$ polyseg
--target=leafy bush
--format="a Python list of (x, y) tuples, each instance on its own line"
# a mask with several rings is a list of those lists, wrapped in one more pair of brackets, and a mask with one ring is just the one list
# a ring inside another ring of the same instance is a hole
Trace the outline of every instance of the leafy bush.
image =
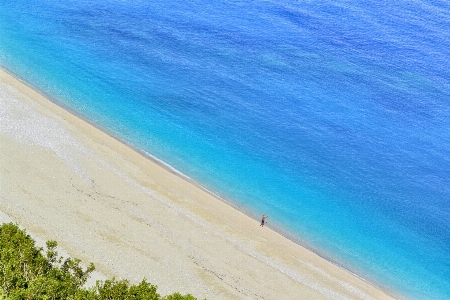
[(193, 296), (189, 294), (184, 296), (178, 293), (162, 297), (157, 292), (157, 286), (150, 284), (144, 279), (137, 285), (130, 285), (127, 280), (115, 280), (97, 281), (96, 286), (87, 289), (83, 287), (95, 267), (92, 263), (85, 269), (80, 265), (81, 261), (77, 259), (59, 257), (56, 250), (57, 244), (55, 240), (46, 242), (47, 250), (43, 255), (43, 249), (35, 247), (35, 241), (15, 224), (9, 223), (0, 225), (0, 300), (30, 299), (37, 300), (62, 299), (85, 300), (107, 300), (112, 299), (141, 300), (196, 300)]

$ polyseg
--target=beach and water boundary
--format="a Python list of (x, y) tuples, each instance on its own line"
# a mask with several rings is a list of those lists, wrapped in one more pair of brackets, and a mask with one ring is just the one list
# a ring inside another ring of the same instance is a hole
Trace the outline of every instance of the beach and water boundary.
[[(449, 61), (448, 3), (424, 0), (417, 2), (399, 1), (387, 6), (374, 2), (309, 2), (295, 3), (291, 1), (211, 2), (200, 0), (179, 3), (151, 1), (84, 1), (34, 2), (17, 0), (0, 8), (0, 64), (41, 91), (112, 135), (169, 163), (209, 189), (230, 200), (235, 207), (258, 220), (264, 212), (270, 215), (269, 226), (278, 225), (308, 243), (308, 248), (335, 261), (379, 286), (387, 286), (410, 299), (450, 299), (450, 216), (450, 176), (450, 150)], [(63, 158), (73, 167), (80, 165), (67, 157)]]
[[(346, 292), (349, 298), (371, 298), (369, 297), (378, 298), (383, 298), (388, 296), (377, 289), (372, 287), (367, 283), (361, 280), (350, 274), (346, 271), (320, 258), (316, 255), (293, 243), (276, 233), (267, 228), (262, 232), (258, 231), (259, 227), (258, 226), (258, 221), (250, 218), (243, 214), (237, 211), (233, 208), (221, 201), (219, 201), (210, 194), (206, 193), (204, 189), (200, 189), (196, 185), (196, 191), (195, 195), (198, 195), (199, 191), (202, 196), (199, 198), (203, 199), (207, 198), (208, 199), (207, 203), (202, 203), (206, 205), (211, 205), (210, 201), (214, 198), (214, 205), (221, 208), (216, 207), (216, 208), (212, 210), (208, 210), (208, 214), (199, 214), (208, 221), (211, 222), (210, 218), (213, 216), (218, 218), (218, 220), (214, 220), (219, 223), (214, 225), (219, 226), (220, 230), (214, 227), (210, 227), (209, 223), (206, 227), (212, 230), (215, 234), (216, 238), (224, 239), (226, 244), (233, 244), (234, 247), (238, 247), (238, 252), (246, 252), (246, 256), (247, 255), (253, 258), (250, 259), (255, 259), (261, 262), (262, 261), (264, 262), (263, 265), (266, 264), (265, 268), (269, 267), (269, 271), (265, 270), (261, 270), (264, 275), (262, 280), (259, 285), (256, 289), (264, 289), (263, 286), (265, 285), (264, 282), (270, 282), (271, 287), (268, 289), (274, 289), (275, 286), (281, 283), (275, 280), (269, 279), (267, 274), (274, 274), (273, 268), (278, 271), (275, 271), (285, 275), (276, 275), (281, 277), (285, 276), (290, 277), (290, 281), (294, 279), (291, 277), (297, 277), (297, 282), (295, 287), (290, 286), (285, 292), (292, 292), (292, 295), (296, 294), (300, 290), (302, 290), (302, 285), (305, 291), (301, 291), (306, 295), (312, 292), (307, 290), (312, 290), (315, 295), (319, 295), (325, 298), (333, 298), (345, 296)], [(67, 200), (60, 199), (55, 203), (49, 203), (52, 201), (49, 199), (44, 199), (39, 196), (39, 189), (33, 191), (33, 193), (26, 197), (28, 202), (24, 202), (23, 203), (24, 199), (19, 199), (15, 198), (16, 201), (11, 202), (13, 195), (17, 196), (21, 194), (27, 194), (27, 192), (21, 191), (23, 192), (17, 191), (17, 187), (22, 185), (22, 186), (27, 184), (16, 182), (10, 185), (8, 180), (8, 184), (2, 179), (2, 206), (3, 206), (2, 211), (3, 211), (17, 221), (26, 228), (33, 232), (37, 232), (41, 237), (49, 239), (53, 238), (58, 240), (58, 238), (62, 238), (63, 242), (61, 243), (62, 247), (66, 248), (69, 252), (75, 256), (79, 257), (79, 254), (82, 254), (80, 258), (81, 258), (85, 261), (89, 261), (93, 260), (96, 265), (99, 266), (101, 271), (105, 271), (106, 275), (115, 274), (122, 277), (124, 274), (133, 274), (134, 278), (130, 278), (133, 280), (140, 280), (136, 277), (142, 274), (143, 270), (141, 268), (134, 276), (133, 271), (130, 270), (123, 272), (124, 270), (118, 267), (115, 268), (110, 265), (104, 263), (104, 261), (99, 263), (95, 261), (96, 255), (91, 255), (82, 250), (83, 246), (77, 239), (76, 236), (82, 234), (79, 229), (76, 233), (69, 229), (74, 227), (69, 226), (67, 229), (68, 224), (64, 224), (64, 222), (54, 214), (56, 209), (55, 204), (58, 206), (58, 204), (63, 208), (60, 208), (64, 210), (68, 209), (66, 213), (73, 212), (73, 210), (77, 210), (76, 203), (69, 203), (70, 201), (74, 201), (74, 199), (70, 197), (67, 197), (72, 200), (65, 199)], [(108, 140), (108, 144), (111, 143), (115, 144), (115, 147), (121, 150), (118, 152), (125, 151), (121, 154), (126, 153), (125, 158), (128, 162), (135, 162), (136, 160), (140, 162), (145, 161), (149, 161), (146, 164), (152, 163), (150, 162), (147, 157), (144, 157), (137, 153), (133, 150), (129, 149), (129, 147), (111, 138), (109, 135), (107, 138), (105, 133), (101, 132), (97, 132), (98, 131), (86, 123), (84, 126), (83, 124), (84, 129), (89, 133), (89, 137), (84, 136), (81, 140), (85, 142), (94, 136), (95, 138), (99, 138), (102, 134), (106, 136), (101, 137), (100, 139), (104, 142), (106, 138)], [(9, 151), (9, 147), (13, 148), (16, 150), (20, 148), (24, 148), (20, 151), (16, 151), (21, 153), (27, 152), (26, 148), (33, 148), (33, 151), (42, 152), (47, 154), (45, 155), (49, 155), (49, 152), (58, 153), (56, 149), (58, 148), (50, 148), (55, 146), (55, 144), (47, 145), (47, 150), (45, 145), (39, 145), (39, 141), (31, 142), (26, 140), (26, 138), (18, 143), (14, 141), (15, 137), (11, 135), (8, 139), (8, 133), (5, 137), (5, 134), (2, 130), (2, 149), (3, 147), (2, 153), (6, 149), (4, 148), (7, 143)], [(87, 181), (91, 178), (92, 174), (89, 175), (87, 171), (79, 167), (79, 161), (77, 162), (71, 159), (69, 154), (67, 153), (64, 159), (66, 159), (65, 164), (67, 166), (69, 166), (69, 169), (72, 168), (72, 175), (78, 173), (79, 179), (80, 180), (79, 184), (86, 185)], [(315, 277), (314, 274), (305, 274), (298, 272), (298, 267), (299, 262), (298, 261), (291, 264), (290, 263), (286, 264), (287, 261), (283, 261), (287, 258), (282, 256), (288, 253), (295, 258), (299, 258), (300, 257), (306, 261), (307, 257), (309, 260), (312, 256), (315, 259), (311, 260), (315, 263), (308, 262), (299, 269), (305, 268), (305, 265), (309, 266), (310, 273), (315, 273)], [(80, 122), (82, 123), (85, 121), (81, 121), (76, 117), (72, 115), (57, 107), (53, 107), (51, 111), (61, 118), (67, 120), (71, 119), (68, 123), (75, 122), (69, 127), (72, 127), (71, 130), (76, 130), (73, 124), (75, 123), (79, 124)], [(19, 94), (24, 92), (22, 91), (28, 91), (24, 94), (29, 94), (23, 98), (33, 99), (31, 98), (37, 97), (41, 99), (39, 105), (35, 104), (31, 104), (33, 106), (39, 106), (43, 104), (42, 101), (47, 101), (37, 93), (31, 90), (27, 87), (17, 81), (14, 83), (14, 87), (16, 90), (19, 86), (20, 91)], [(156, 167), (161, 170), (165, 170), (163, 171), (167, 173), (162, 177), (169, 176), (168, 174), (177, 175), (174, 177), (170, 177), (171, 182), (176, 181), (179, 185), (181, 181), (182, 183), (188, 185), (188, 190), (192, 189), (193, 185), (192, 186), (192, 181), (189, 182), (185, 180), (186, 178), (181, 179), (180, 174), (171, 170), (170, 171), (166, 168), (161, 168), (160, 169), (161, 165), (158, 166), (153, 164), (152, 168)], [(193, 222), (197, 224), (195, 225), (203, 228), (206, 228), (201, 226), (203, 226), (206, 221), (201, 219), (198, 214), (194, 214), (194, 218), (191, 214), (192, 212), (192, 206), (191, 211), (185, 215), (183, 216), (189, 219), (191, 224)], [(69, 188), (74, 188), (74, 184), (69, 184), (69, 186), (64, 187), (64, 183), (60, 186), (51, 188), (50, 191), (45, 192), (47, 196), (56, 197), (58, 198), (62, 196), (51, 195), (53, 192), (59, 189), (63, 190)], [(183, 215), (184, 214), (186, 207), (181, 208), (177, 205), (183, 205), (179, 202), (174, 205), (169, 205), (170, 210), (175, 210), (179, 214)], [(198, 238), (198, 235), (204, 235), (200, 229), (197, 233), (193, 231), (182, 228), (182, 229), (176, 227), (179, 225), (175, 220), (175, 224), (170, 224), (179, 230), (188, 230), (186, 231)], [(15, 81), (11, 76), (6, 74), (7, 73), (2, 72), (2, 84), (4, 84), (4, 80), (10, 84)], [(235, 299), (246, 298), (251, 299), (251, 295), (250, 297), (249, 294), (245, 295), (245, 292), (239, 291), (242, 293), (232, 294), (232, 298), (238, 297)], [(49, 211), (43, 207), (39, 209), (34, 210), (29, 208), (32, 207), (39, 206), (39, 203), (41, 203), (43, 202), (47, 205), (53, 209), (53, 211)], [(202, 295), (195, 292), (198, 290), (192, 290), (194, 291), (183, 289), (184, 285), (179, 285), (177, 289), (183, 291), (192, 293), (198, 297), (203, 297)], [(217, 264), (221, 264), (221, 261), (228, 261), (232, 257), (236, 257), (234, 256), (225, 255), (221, 254), (223, 255), (218, 259)], [(167, 226), (163, 226), (159, 228), (160, 232), (165, 232), (167, 236), (173, 235), (173, 231), (171, 234), (168, 234), (167, 229), (169, 232), (173, 229)], [(100, 231), (106, 228), (113, 231), (118, 228), (114, 224), (110, 224), (104, 227), (100, 226)], [(212, 298), (220, 297), (227, 293), (224, 291), (220, 291), (215, 294), (211, 290), (209, 291), (214, 297)], [(86, 154), (82, 148), (78, 148), (79, 152), (77, 152), (71, 157), (78, 157), (83, 156), (83, 153)], [(162, 202), (166, 203), (167, 199), (174, 200), (170, 197), (173, 196), (173, 189), (171, 194), (165, 194), (165, 200), (161, 202), (161, 200), (155, 202), (163, 203)], [(119, 181), (122, 185), (125, 182), (131, 183), (129, 177), (125, 176), (125, 178), (120, 178)], [(229, 225), (224, 225), (230, 222), (235, 223), (240, 223), (241, 226), (237, 226), (238, 230), (234, 231), (232, 227), (236, 226), (236, 224), (232, 225), (234, 226)], [(250, 272), (245, 274), (247, 275), (255, 273), (255, 275), (261, 273), (257, 267)], [(251, 280), (246, 283), (240, 288), (251, 290), (250, 285)], [(102, 214), (102, 208), (98, 208), (100, 211), (95, 212), (93, 209), (92, 214), (99, 216)], [(45, 181), (49, 179), (44, 178), (41, 176), (40, 178), (41, 182), (39, 183), (46, 185)], [(150, 189), (152, 197), (160, 199), (157, 195), (155, 197), (155, 190)], [(188, 206), (193, 205), (197, 208), (193, 211), (199, 210), (198, 204), (191, 202)], [(54, 161), (55, 157), (54, 156), (51, 160), (47, 160), (47, 163), (50, 162), (49, 169)], [(88, 202), (90, 201), (86, 200), (91, 198), (90, 194), (84, 194), (84, 197), (88, 199), (85, 200)], [(123, 168), (123, 166), (116, 165), (111, 168), (116, 169)], [(261, 232), (265, 241), (257, 240), (262, 237), (258, 237)], [(93, 185), (97, 188), (105, 188), (100, 184)], [(208, 289), (204, 285), (199, 289), (204, 293), (204, 289)], [(97, 144), (97, 151), (102, 147), (102, 143)], [(30, 167), (33, 161), (28, 161), (28, 165), (22, 167)], [(48, 115), (46, 117), (55, 118), (55, 115), (49, 116), (49, 112), (44, 113)], [(279, 259), (284, 262), (283, 264), (278, 264), (278, 262), (274, 262)], [(161, 185), (156, 184), (153, 188), (158, 187), (156, 190), (160, 189)], [(349, 281), (351, 285), (345, 284), (344, 278)], [(145, 205), (145, 201), (141, 201), (137, 206), (141, 205)], [(87, 225), (85, 229), (89, 229), (93, 230), (93, 227)], [(206, 260), (211, 260), (211, 257), (205, 254)], [(165, 276), (170, 282), (170, 277), (173, 281), (173, 276)], [(65, 147), (74, 141), (70, 141), (69, 144), (64, 145), (65, 141), (59, 146), (63, 145)], [(103, 183), (108, 185), (108, 188), (111, 187), (111, 182)], [(114, 235), (108, 234), (109, 238), (112, 240)], [(47, 103), (45, 106), (49, 106), (54, 106), (54, 104)], [(160, 283), (159, 285), (163, 290), (169, 287), (163, 287)], [(217, 214), (223, 215), (225, 210), (225, 216), (218, 217)], [(99, 255), (98, 250), (91, 252)], [(2, 175), (3, 178), (10, 180), (7, 176)], [(120, 194), (126, 192), (122, 190), (117, 192)], [(65, 174), (69, 171), (65, 170), (64, 172), (61, 172), (61, 174)], [(70, 238), (67, 238), (67, 235), (75, 235)], [(118, 255), (111, 252), (112, 257)], [(5, 97), (5, 94), (2, 90), (2, 97)], [(12, 125), (11, 123), (7, 122), (6, 126)], [(274, 250), (280, 247), (284, 250)], [(190, 274), (184, 274), (184, 276), (190, 277)], [(174, 193), (178, 195), (178, 199), (180, 202), (179, 193)], [(89, 168), (96, 168), (90, 164)], [(139, 233), (139, 229), (131, 229), (131, 231), (137, 230)], [(297, 251), (303, 252), (302, 254), (298, 254)], [(57, 236), (51, 237), (52, 233)], [(150, 281), (155, 282), (150, 279), (152, 278), (147, 277)], [(38, 125), (35, 129), (39, 131)], [(61, 165), (57, 167), (64, 169)], [(31, 181), (31, 183), (26, 183), (29, 185), (33, 185)], [(52, 217), (57, 219), (51, 221)], [(279, 280), (284, 280), (281, 278), (275, 278)], [(332, 283), (334, 279), (334, 284), (330, 284), (330, 280)], [(277, 291), (274, 290), (269, 293), (273, 293)], [(131, 184), (135, 189), (136, 185)], [(56, 211), (60, 213), (63, 211), (56, 210)], [(70, 223), (76, 222), (73, 219)], [(42, 114), (42, 107), (38, 108), (40, 109)], [(133, 193), (132, 193), (126, 197), (130, 197)], [(156, 280), (155, 284), (158, 284), (158, 280)], [(67, 205), (71, 207), (69, 208), (64, 206)], [(40, 219), (45, 222), (37, 221)], [(5, 166), (11, 166), (6, 163)], [(237, 237), (234, 234), (239, 233)], [(212, 251), (210, 249), (204, 252)], [(67, 148), (68, 152), (73, 151), (73, 149), (69, 151)], [(170, 188), (174, 187), (169, 184)], [(208, 297), (208, 294), (207, 292), (205, 296)], [(11, 157), (4, 159), (12, 159)], [(117, 173), (113, 176), (117, 177)], [(93, 184), (92, 180), (89, 184)], [(199, 199), (195, 197), (195, 201)], [(227, 211), (231, 211), (230, 215)], [(207, 239), (204, 243), (208, 243)], [(93, 164), (98, 164), (98, 161)], [(70, 181), (65, 183), (67, 184), (71, 182)], [(356, 284), (357, 288), (356, 289), (354, 285)], [(96, 133), (92, 134), (94, 130)], [(101, 150), (106, 151), (105, 148)], [(196, 252), (195, 250), (191, 249), (192, 251)], [(20, 132), (15, 132), (18, 133), (20, 136)], [(2, 169), (2, 173), (5, 174), (4, 172)], [(17, 172), (16, 175), (20, 176)], [(44, 225), (47, 224), (48, 228)], [(319, 264), (316, 260), (320, 261)], [(320, 265), (319, 269), (316, 268)], [(31, 92), (32, 96), (29, 96)], [(24, 145), (28, 145), (25, 148)], [(45, 149), (39, 149), (43, 147)], [(26, 165), (26, 160), (24, 160), (24, 161)], [(132, 169), (131, 165), (129, 169)], [(110, 195), (109, 197), (115, 197)], [(102, 202), (105, 204), (108, 202)], [(113, 208), (117, 210), (117, 207)], [(34, 216), (33, 213), (37, 213)], [(138, 217), (135, 214), (134, 217)], [(174, 218), (178, 220), (176, 216)], [(46, 218), (51, 220), (45, 220)], [(94, 219), (91, 219), (91, 223)], [(224, 226), (226, 228), (220, 228)], [(115, 264), (112, 261), (111, 264)], [(172, 286), (177, 284), (171, 284)], [(342, 288), (346, 286), (348, 288)], [(127, 233), (130, 234), (129, 230)], [(21, 108), (16, 108), (19, 110)], [(2, 126), (4, 125), (2, 121)], [(12, 132), (10, 130), (9, 134)], [(17, 208), (12, 208), (15, 206)], [(254, 233), (256, 229), (256, 234)], [(281, 253), (285, 251), (286, 253)], [(320, 278), (315, 278), (318, 276)], [(27, 157), (30, 159), (30, 156)], [(164, 266), (167, 267), (167, 264)], [(24, 101), (28, 101), (30, 100), (26, 100)], [(117, 156), (117, 152), (115, 155)], [(16, 163), (20, 160), (16, 161)], [(90, 170), (92, 173), (92, 169)], [(96, 220), (100, 220), (100, 218)], [(314, 264), (318, 263), (318, 265)], [(324, 268), (323, 266), (327, 266)], [(239, 284), (236, 286), (240, 286)], [(211, 297), (210, 293), (209, 297)], [(268, 296), (271, 300), (270, 296)], [(231, 228), (227, 227), (230, 226)], [(293, 268), (294, 270), (290, 269)], [(61, 153), (58, 154), (61, 155)], [(58, 159), (61, 160), (61, 158)], [(14, 179), (17, 180), (17, 178)], [(133, 192), (136, 193), (136, 191)], [(24, 204), (22, 205), (18, 204)], [(57, 227), (60, 226), (60, 228)], [(67, 232), (64, 231), (67, 230)], [(111, 241), (108, 242), (111, 243)], [(230, 296), (230, 294), (227, 295)]]

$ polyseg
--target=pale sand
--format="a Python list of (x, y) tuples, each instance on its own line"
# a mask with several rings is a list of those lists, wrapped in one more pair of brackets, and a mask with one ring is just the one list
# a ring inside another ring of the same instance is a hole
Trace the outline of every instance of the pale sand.
[(42, 240), (54, 239), (72, 256), (95, 264), (99, 272), (109, 277), (125, 278), (135, 283), (145, 278), (159, 287), (158, 291), (163, 295), (177, 291), (190, 293), (199, 298), (224, 299), (390, 299), (386, 293), (267, 228), (260, 228), (258, 222), (209, 194), (202, 189), (142, 155), (58, 106), (5, 72), (0, 70), (0, 211), (29, 231)]

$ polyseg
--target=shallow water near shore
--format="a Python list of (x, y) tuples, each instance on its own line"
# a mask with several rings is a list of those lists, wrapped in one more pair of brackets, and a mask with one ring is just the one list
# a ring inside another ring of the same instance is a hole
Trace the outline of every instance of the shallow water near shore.
[(367, 3), (334, 2), (326, 4), (279, 2), (225, 2), (212, 4), (198, 0), (185, 3), (106, 1), (102, 3), (87, 1), (31, 4), (23, 0), (4, 5), (0, 10), (0, 65), (83, 117), (133, 146), (160, 159), (235, 205), (256, 215), (269, 214), (268, 222), (295, 236), (313, 250), (369, 280), (411, 298), (450, 299), (450, 178), (447, 173), (450, 168), (450, 52), (445, 46), (450, 39), (449, 6), (443, 2), (405, 2), (377, 6)]

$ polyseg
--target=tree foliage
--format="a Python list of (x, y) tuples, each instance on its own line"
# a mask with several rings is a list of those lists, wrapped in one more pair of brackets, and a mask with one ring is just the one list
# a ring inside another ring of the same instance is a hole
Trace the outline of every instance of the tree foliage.
[(81, 265), (81, 260), (69, 258), (64, 259), (58, 255), (56, 250), (57, 244), (56, 240), (46, 242), (47, 250), (44, 254), (44, 249), (35, 247), (35, 241), (15, 224), (9, 223), (0, 225), (0, 300), (32, 299), (37, 300), (63, 299), (84, 300), (111, 300), (115, 299), (138, 300), (196, 300), (191, 294), (183, 295), (176, 293), (162, 297), (157, 292), (157, 286), (150, 284), (144, 279), (138, 285), (130, 285), (127, 280), (118, 280), (114, 279), (103, 281), (98, 281), (94, 287), (84, 288), (86, 281), (95, 268), (92, 262), (85, 270)]

